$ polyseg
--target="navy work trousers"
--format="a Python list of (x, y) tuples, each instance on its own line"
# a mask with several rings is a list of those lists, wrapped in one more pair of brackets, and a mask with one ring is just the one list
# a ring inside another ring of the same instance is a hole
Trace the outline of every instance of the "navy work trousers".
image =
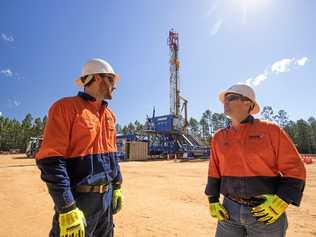
[[(113, 237), (114, 233), (114, 228), (112, 210), (111, 208), (112, 192), (111, 188), (109, 191), (103, 194), (95, 193), (74, 193), (74, 199), (75, 197), (77, 207), (82, 210), (85, 216), (87, 225), (85, 229), (85, 237)], [(59, 237), (60, 229), (59, 231), (58, 215), (56, 212), (53, 218), (52, 228), (49, 235), (51, 237)]]

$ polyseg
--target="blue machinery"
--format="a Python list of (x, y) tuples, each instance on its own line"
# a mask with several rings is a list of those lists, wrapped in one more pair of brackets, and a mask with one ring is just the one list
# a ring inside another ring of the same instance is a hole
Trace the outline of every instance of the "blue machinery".
[(196, 138), (189, 134), (187, 129), (188, 125), (187, 106), (187, 100), (180, 96), (180, 83), (179, 72), (180, 62), (178, 58), (179, 42), (178, 33), (173, 30), (169, 30), (168, 44), (170, 51), (169, 69), (170, 71), (170, 114), (161, 116), (156, 116), (154, 111), (152, 117), (146, 120), (144, 134), (140, 135), (139, 134), (119, 135), (117, 137), (117, 144), (120, 156), (123, 159), (127, 157), (125, 153), (124, 148), (126, 142), (141, 141), (148, 143), (148, 151), (150, 156), (166, 157), (169, 155), (175, 156), (178, 158), (187, 158), (189, 159), (199, 157), (207, 158), (209, 155), (209, 148), (205, 146)]
[(170, 115), (160, 116), (156, 117), (148, 118), (145, 126), (146, 128), (145, 132), (148, 134), (149, 140), (149, 151), (150, 155), (175, 155), (179, 158), (186, 158), (188, 159), (202, 157), (207, 158), (209, 154), (209, 148), (203, 145), (198, 139), (191, 135), (187, 133), (187, 130), (184, 130), (185, 120), (181, 116), (177, 117), (171, 113)]

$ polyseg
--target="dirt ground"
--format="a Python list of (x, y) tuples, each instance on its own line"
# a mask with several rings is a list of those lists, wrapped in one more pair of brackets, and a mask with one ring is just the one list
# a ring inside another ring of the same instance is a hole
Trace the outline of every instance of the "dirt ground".
[[(123, 210), (115, 216), (116, 229), (115, 236), (124, 237), (168, 237), (176, 236), (195, 237), (214, 236), (216, 221), (209, 216), (207, 200), (204, 194), (204, 190), (208, 165), (207, 161), (191, 162), (157, 161), (149, 162), (125, 162), (120, 164), (124, 178), (123, 188), (125, 199), (125, 205)], [(0, 155), (0, 237), (23, 236), (41, 237), (47, 236), (50, 228), (53, 204), (47, 192), (46, 187), (39, 177), (39, 173), (33, 159), (28, 159), (23, 155)], [(308, 177), (303, 200), (300, 208), (289, 206), (288, 211), (289, 227), (287, 233), (288, 237), (305, 237), (316, 236), (316, 162), (306, 166)]]

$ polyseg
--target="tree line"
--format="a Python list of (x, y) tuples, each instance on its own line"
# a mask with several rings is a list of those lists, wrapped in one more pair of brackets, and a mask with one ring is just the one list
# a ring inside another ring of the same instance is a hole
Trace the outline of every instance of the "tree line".
[[(292, 139), (300, 153), (316, 153), (316, 118), (310, 117), (306, 122), (303, 118), (296, 121), (290, 120), (286, 111), (280, 110), (275, 113), (271, 106), (264, 106), (259, 117), (263, 119), (273, 121), (282, 127)], [(8, 151), (11, 149), (20, 149), (23, 153), (26, 148), (28, 140), (32, 137), (36, 137), (41, 136), (46, 123), (47, 117), (39, 118), (34, 119), (29, 112), (21, 122), (15, 119), (10, 119), (0, 115), (0, 151)], [(191, 117), (189, 120), (188, 132), (198, 138), (207, 145), (215, 131), (228, 125), (231, 121), (222, 113), (218, 113), (206, 110), (199, 119)], [(144, 131), (145, 125), (138, 121), (135, 121), (123, 126), (119, 124), (116, 125), (117, 133), (125, 134), (136, 133), (143, 133)]]
[(0, 116), (0, 151), (9, 151), (12, 149), (17, 149), (21, 151), (21, 152), (25, 152), (26, 147), (30, 137), (37, 137), (42, 135), (43, 131), (47, 118), (45, 115), (42, 119), (40, 118), (35, 118), (35, 120), (29, 112), (21, 122), (15, 119), (10, 119), (4, 116)]

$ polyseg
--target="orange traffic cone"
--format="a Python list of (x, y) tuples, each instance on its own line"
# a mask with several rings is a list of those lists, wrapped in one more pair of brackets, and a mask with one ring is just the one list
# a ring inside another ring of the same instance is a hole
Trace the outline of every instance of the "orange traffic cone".
[(311, 156), (309, 156), (305, 158), (305, 163), (308, 164), (312, 164), (313, 162), (313, 160)]

